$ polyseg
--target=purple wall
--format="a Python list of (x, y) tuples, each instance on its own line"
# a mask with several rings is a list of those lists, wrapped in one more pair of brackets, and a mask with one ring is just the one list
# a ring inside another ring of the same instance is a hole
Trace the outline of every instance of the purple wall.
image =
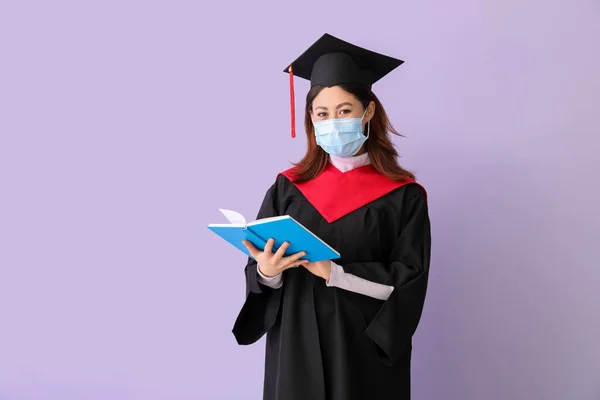
[[(406, 60), (406, 64), (374, 88), (405, 138), (397, 141), (405, 166), (413, 169), (429, 191), (434, 244), (431, 285), (423, 319), (415, 340), (413, 392), (415, 400), (575, 400), (600, 399), (600, 277), (598, 152), (600, 145), (600, 5), (597, 1), (423, 1), (384, 6), (369, 2), (321, 2), (294, 4), (287, 2), (166, 2), (3, 2), (0, 6), (0, 394), (2, 400), (59, 399), (260, 399), (264, 341), (252, 347), (237, 347), (230, 330), (244, 296), (243, 258), (205, 228), (207, 223), (222, 221), (217, 207), (233, 208), (252, 218), (276, 173), (303, 154), (304, 138), (290, 140), (287, 77), (280, 71), (324, 31)], [(307, 84), (297, 80), (299, 123)]]

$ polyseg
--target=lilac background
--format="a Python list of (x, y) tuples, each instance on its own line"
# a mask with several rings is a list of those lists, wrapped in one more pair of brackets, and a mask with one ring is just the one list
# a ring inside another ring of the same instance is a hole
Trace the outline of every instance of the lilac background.
[[(303, 154), (304, 139), (290, 140), (287, 77), (280, 71), (325, 31), (367, 47), (403, 58), (408, 62), (375, 88), (404, 139), (397, 140), (406, 167), (412, 168), (429, 191), (434, 244), (431, 284), (423, 319), (414, 343), (414, 398), (418, 400), (600, 399), (600, 277), (598, 153), (600, 145), (600, 4), (597, 0), (535, 1), (304, 2), (64, 1), (33, 2), (3, 0), (0, 11), (0, 399), (260, 399), (264, 343), (238, 348), (230, 331), (244, 296), (243, 266), (246, 259), (204, 228), (210, 222), (221, 222), (218, 207), (232, 208), (252, 218), (276, 173)], [(299, 121), (308, 84), (297, 80)]]

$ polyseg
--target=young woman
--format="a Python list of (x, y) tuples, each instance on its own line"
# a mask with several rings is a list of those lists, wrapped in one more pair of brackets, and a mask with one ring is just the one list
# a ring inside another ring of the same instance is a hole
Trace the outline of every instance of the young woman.
[(413, 175), (398, 165), (397, 154), (388, 134), (394, 131), (380, 102), (371, 90), (371, 85), (403, 62), (355, 46), (326, 34), (290, 66), (294, 74), (312, 81), (306, 101), (305, 123), (308, 145), (306, 156), (293, 168), (280, 173), (264, 199), (257, 218), (285, 215), (292, 216), (339, 252), (341, 259), (312, 263), (302, 261), (303, 253), (284, 257), (287, 243), (275, 250), (271, 240), (263, 250), (245, 242), (252, 255), (246, 267), (247, 296), (234, 327), (233, 332), (239, 344), (252, 344), (267, 333), (264, 386), (264, 400), (308, 400), (409, 399), (412, 338), (420, 319), (426, 293), (430, 255), (430, 228), (425, 190), (414, 180)]

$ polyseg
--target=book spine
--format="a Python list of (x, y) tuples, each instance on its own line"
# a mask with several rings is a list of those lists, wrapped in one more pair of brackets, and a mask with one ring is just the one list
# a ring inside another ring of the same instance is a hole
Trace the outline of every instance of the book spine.
[(245, 227), (244, 230), (246, 234), (246, 238), (256, 246), (259, 249), (263, 251), (266, 245), (266, 240), (262, 238), (252, 231), (249, 227)]

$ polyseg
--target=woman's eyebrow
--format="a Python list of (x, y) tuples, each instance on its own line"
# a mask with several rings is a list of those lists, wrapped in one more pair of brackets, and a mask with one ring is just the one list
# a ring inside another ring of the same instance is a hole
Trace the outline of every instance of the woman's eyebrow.
[(353, 106), (353, 104), (349, 102), (345, 102), (340, 104), (335, 108), (338, 109), (339, 109), (345, 106)]
[[(353, 106), (353, 104), (349, 102), (345, 102), (340, 104), (335, 108), (338, 109), (339, 109), (345, 106)], [(316, 108), (315, 106), (315, 110), (319, 109), (328, 110), (328, 108), (324, 106), (317, 106)]]

